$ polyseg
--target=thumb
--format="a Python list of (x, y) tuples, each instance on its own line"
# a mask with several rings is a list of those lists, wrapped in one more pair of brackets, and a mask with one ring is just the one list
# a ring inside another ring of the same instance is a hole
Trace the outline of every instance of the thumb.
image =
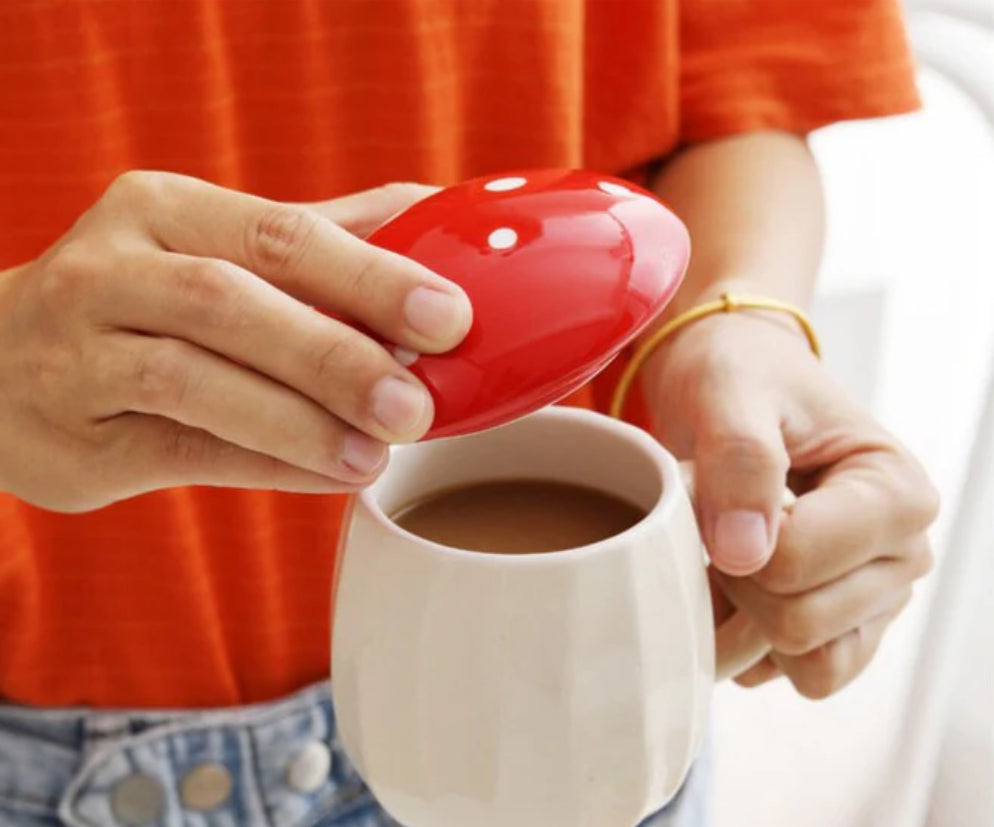
[(382, 186), (326, 201), (303, 204), (362, 239), (398, 213), (438, 191), (437, 187), (413, 183), (391, 183)]
[(713, 565), (723, 572), (735, 576), (749, 575), (761, 569), (769, 560), (775, 546), (789, 461), (780, 431), (778, 413), (769, 405), (763, 406), (752, 400), (735, 404), (726, 398), (717, 399), (706, 417), (706, 425), (695, 439), (696, 481), (696, 497), (704, 539)]

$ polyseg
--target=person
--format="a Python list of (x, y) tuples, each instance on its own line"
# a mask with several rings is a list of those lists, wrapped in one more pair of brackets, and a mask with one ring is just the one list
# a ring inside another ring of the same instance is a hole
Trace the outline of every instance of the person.
[[(442, 276), (362, 240), (378, 224), (432, 190), (406, 181), (443, 185), (480, 174), (540, 167), (585, 167), (626, 176), (660, 194), (687, 223), (694, 241), (694, 261), (666, 319), (731, 289), (805, 305), (811, 296), (822, 240), (821, 186), (804, 135), (830, 122), (908, 112), (919, 104), (898, 8), (889, 0), (796, 3), (792, 0), (339, 0), (92, 0), (8, 0), (0, 10), (0, 216), (0, 697), (0, 825), (194, 824), (391, 825), (341, 752), (327, 691), (330, 581), (345, 498), (383, 470), (389, 443), (417, 440), (432, 422), (432, 400), (392, 349), (378, 345), (349, 320), (416, 355), (453, 349), (472, 325), (472, 309), (461, 290)], [(737, 607), (772, 645), (772, 654), (737, 677), (747, 687), (784, 675), (808, 698), (827, 697), (858, 675), (931, 562), (926, 530), (937, 509), (935, 493), (915, 459), (830, 378), (788, 316), (742, 311), (703, 318), (668, 340), (642, 372), (641, 396), (631, 413), (678, 455), (696, 458), (698, 518), (711, 556), (719, 619)], [(653, 825), (704, 823), (705, 781), (698, 774)], [(565, 403), (604, 407), (617, 372), (609, 371)], [(778, 501), (788, 473), (801, 497), (781, 519)]]

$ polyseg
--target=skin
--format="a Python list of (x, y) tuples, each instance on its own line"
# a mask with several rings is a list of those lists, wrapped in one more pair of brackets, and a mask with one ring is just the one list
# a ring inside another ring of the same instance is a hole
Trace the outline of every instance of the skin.
[[(929, 571), (932, 559), (926, 530), (938, 512), (937, 495), (918, 462), (832, 379), (813, 355), (795, 322), (783, 313), (739, 312), (709, 317), (688, 326), (663, 345), (644, 369), (643, 381), (658, 437), (678, 456), (694, 458), (697, 465), (695, 502), (709, 556), (718, 624), (737, 609), (746, 615), (745, 635), (718, 641), (718, 659), (731, 658), (757, 634), (772, 644), (772, 653), (736, 678), (741, 685), (754, 686), (785, 674), (803, 696), (823, 699), (851, 681), (870, 661), (887, 626), (909, 601), (914, 581)], [(803, 306), (810, 301), (822, 245), (823, 201), (817, 168), (804, 140), (795, 136), (766, 131), (690, 147), (670, 161), (654, 179), (653, 188), (687, 222), (694, 244), (691, 269), (666, 318), (727, 291), (778, 298)], [(780, 500), (787, 481), (800, 496), (794, 506), (782, 514)]]
[(441, 352), (457, 345), (471, 326), (471, 307), (461, 289), (414, 262), (364, 243), (358, 236), (433, 190), (415, 185), (394, 185), (314, 206), (277, 204), (174, 174), (137, 172), (122, 175), (64, 237), (37, 259), (0, 276), (0, 488), (40, 507), (66, 512), (87, 511), (149, 490), (178, 485), (219, 485), (320, 493), (353, 491), (372, 480), (387, 463), (386, 442), (416, 441), (428, 428), (434, 414), (429, 393), (384, 347), (347, 325), (312, 309), (315, 305), (360, 322), (389, 341), (419, 352)]
[[(419, 352), (442, 352), (458, 344), (471, 325), (471, 310), (461, 290), (416, 264), (365, 244), (360, 238), (391, 215), (434, 190), (397, 184), (318, 205), (279, 205), (169, 173), (132, 173), (120, 178), (62, 239), (37, 260), (0, 274), (0, 488), (39, 506), (81, 512), (160, 487), (201, 484), (316, 492), (354, 491), (377, 476), (386, 462), (386, 443), (420, 438), (432, 419), (431, 400), (414, 378), (377, 342), (311, 309), (315, 305), (360, 322), (390, 341)], [(696, 504), (707, 546), (718, 624), (736, 610), (746, 615), (745, 636), (718, 640), (719, 660), (759, 636), (772, 644), (772, 654), (737, 678), (751, 687), (784, 673), (808, 698), (826, 697), (856, 676), (871, 658), (886, 627), (909, 600), (913, 582), (932, 565), (926, 530), (937, 512), (936, 494), (916, 460), (825, 373), (792, 321), (782, 315), (750, 312), (714, 316), (687, 327), (661, 348), (643, 371), (644, 384), (659, 438), (676, 454), (697, 460)], [(781, 298), (804, 306), (810, 299), (822, 243), (823, 212), (818, 172), (803, 140), (783, 133), (758, 133), (693, 146), (669, 161), (652, 185), (686, 222), (696, 245), (690, 272), (667, 317), (730, 290)], [(782, 516), (780, 499), (788, 474), (800, 499)]]

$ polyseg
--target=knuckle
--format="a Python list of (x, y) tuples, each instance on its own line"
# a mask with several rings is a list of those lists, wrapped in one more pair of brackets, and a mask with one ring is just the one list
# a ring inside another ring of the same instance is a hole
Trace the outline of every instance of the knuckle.
[(894, 451), (896, 461), (890, 468), (889, 481), (897, 508), (897, 514), (901, 522), (918, 527), (924, 527), (931, 524), (938, 515), (941, 503), (938, 491), (919, 462), (902, 447), (897, 446)]
[(789, 467), (789, 457), (782, 443), (764, 439), (756, 435), (739, 433), (726, 430), (715, 430), (706, 439), (708, 449), (715, 462), (736, 469), (746, 469), (770, 475), (785, 475)]
[(334, 388), (338, 396), (358, 393), (360, 386), (367, 390), (375, 380), (390, 371), (390, 357), (381, 346), (344, 324), (336, 324), (328, 335), (324, 335), (311, 345), (309, 354), (304, 357), (305, 370), (323, 393), (318, 398), (327, 397)]
[(185, 314), (196, 313), (196, 323), (203, 325), (214, 325), (223, 323), (232, 309), (232, 300), (237, 291), (232, 266), (226, 262), (210, 259), (191, 259), (173, 269), (171, 286), (179, 300)]
[(932, 570), (934, 566), (934, 555), (930, 546), (926, 543), (922, 548), (918, 549), (911, 554), (909, 562), (911, 571), (911, 575), (913, 579), (919, 579), (929, 574)]
[(160, 199), (171, 176), (167, 173), (143, 170), (130, 170), (119, 175), (110, 185), (105, 194), (105, 199), (112, 201), (125, 203), (134, 206), (141, 206), (156, 202)]
[(930, 525), (938, 516), (941, 506), (941, 497), (936, 487), (925, 475), (915, 488), (913, 496), (909, 498), (909, 506), (913, 516), (921, 525)]
[(60, 416), (72, 415), (74, 404), (78, 404), (79, 397), (72, 397), (79, 385), (79, 379), (83, 372), (82, 353), (70, 341), (58, 340), (53, 343), (40, 349), (25, 360), (25, 367), (32, 378), (32, 394), (35, 398), (35, 405), (52, 405)]
[(172, 423), (163, 434), (161, 445), (162, 455), (167, 462), (182, 467), (197, 466), (203, 464), (208, 458), (212, 441), (210, 436), (203, 431), (187, 427), (179, 423)]
[(802, 598), (782, 599), (774, 602), (772, 609), (772, 617), (768, 632), (771, 642), (776, 649), (786, 654), (797, 656), (811, 652), (823, 641), (824, 615), (813, 596)]
[(434, 189), (427, 185), (415, 182), (405, 181), (395, 181), (382, 185), (378, 190), (391, 202), (403, 203), (421, 199), (432, 193)]
[(259, 273), (283, 274), (293, 272), (309, 247), (318, 224), (318, 217), (305, 208), (288, 205), (276, 204), (267, 207), (248, 224), (245, 237), (246, 258)]
[(378, 278), (379, 268), (378, 254), (371, 250), (367, 254), (354, 257), (343, 274), (343, 290), (357, 303), (369, 299), (375, 295), (377, 284), (381, 287), (385, 286), (385, 280)]
[(342, 413), (354, 423), (353, 417), (372, 425), (370, 405), (371, 394), (377, 380), (390, 374), (389, 356), (379, 345), (350, 329), (343, 329), (336, 334), (313, 345), (303, 359), (303, 392), (328, 411)]
[(780, 543), (777, 548), (769, 564), (753, 577), (762, 586), (773, 594), (784, 596), (795, 594), (803, 589), (807, 575), (806, 556), (793, 548)]
[(162, 412), (173, 411), (181, 407), (190, 390), (191, 382), (189, 374), (184, 358), (184, 347), (177, 342), (164, 341), (156, 344), (146, 350), (135, 362), (131, 381), (138, 404), (144, 409)]
[(70, 240), (60, 245), (47, 262), (37, 283), (38, 295), (45, 307), (63, 314), (68, 308), (76, 306), (81, 298), (92, 288), (94, 279), (99, 271), (94, 266), (93, 257), (86, 244), (80, 240)]
[(318, 387), (331, 387), (343, 374), (350, 372), (350, 366), (355, 364), (356, 359), (352, 340), (348, 336), (340, 335), (323, 341), (313, 349), (312, 355), (309, 361), (311, 375)]
[(845, 685), (849, 677), (845, 674), (844, 654), (841, 641), (833, 641), (807, 654), (798, 665), (792, 680), (799, 694), (810, 700), (824, 700), (832, 695)]

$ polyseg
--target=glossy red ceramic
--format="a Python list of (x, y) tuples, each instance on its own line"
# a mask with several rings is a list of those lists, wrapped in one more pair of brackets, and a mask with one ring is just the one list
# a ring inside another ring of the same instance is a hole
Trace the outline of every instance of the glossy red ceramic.
[(435, 398), (436, 419), (426, 438), (453, 436), (481, 430), (513, 420), (562, 398), (596, 374), (660, 312), (677, 289), (689, 259), (689, 238), (683, 223), (655, 197), (625, 181), (585, 171), (534, 170), (476, 179), (445, 189), (391, 219), (372, 234), (368, 241), (411, 258), (464, 287), (474, 307), (474, 324), (464, 343), (447, 355), (420, 355), (410, 369), (425, 382)]

